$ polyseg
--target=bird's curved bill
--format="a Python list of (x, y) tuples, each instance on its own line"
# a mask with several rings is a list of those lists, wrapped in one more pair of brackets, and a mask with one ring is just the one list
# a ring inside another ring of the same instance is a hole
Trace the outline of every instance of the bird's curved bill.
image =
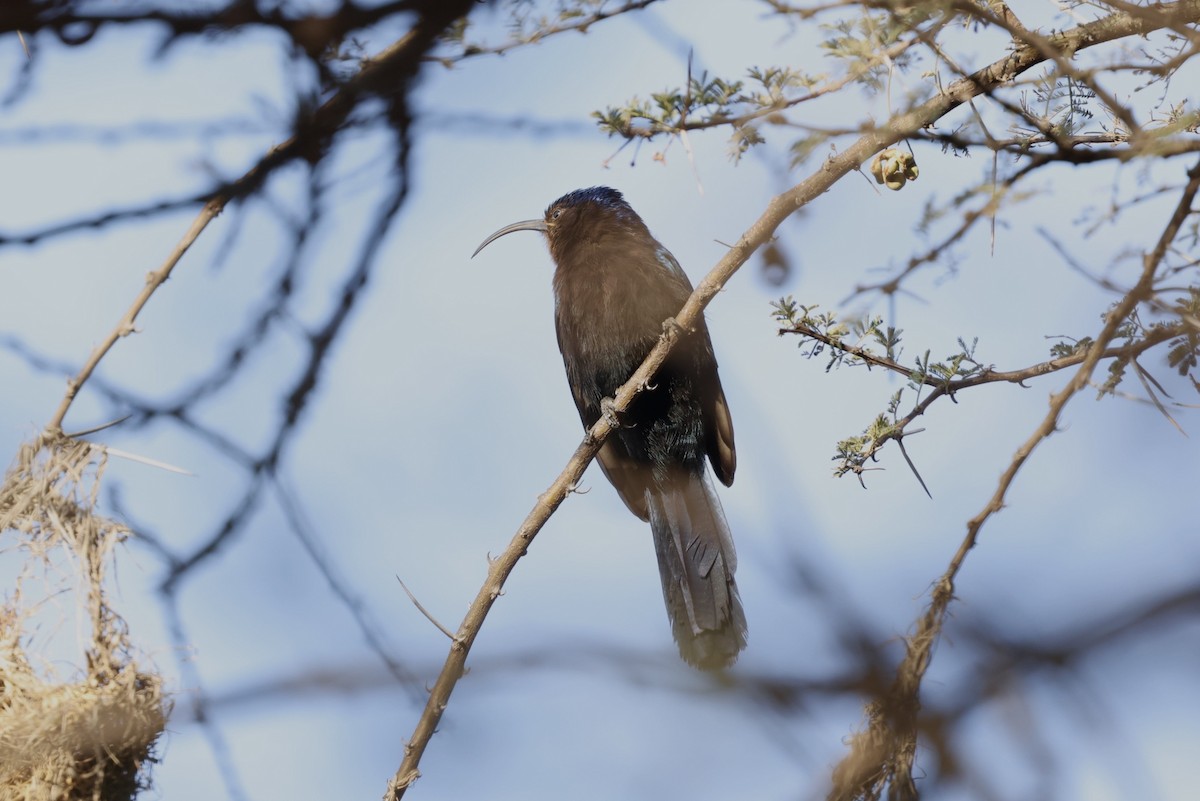
[(498, 230), (485, 239), (478, 247), (472, 255), (472, 259), (490, 243), (499, 238), (512, 232), (526, 230), (535, 231), (546, 233), (548, 229), (545, 222), (540, 219), (533, 219), (513, 223)]

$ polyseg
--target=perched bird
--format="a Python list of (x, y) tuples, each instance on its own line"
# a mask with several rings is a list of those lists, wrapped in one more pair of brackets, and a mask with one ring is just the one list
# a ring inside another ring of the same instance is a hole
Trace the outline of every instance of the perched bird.
[[(732, 484), (736, 463), (733, 428), (706, 325), (702, 318), (679, 341), (648, 386), (618, 418), (617, 425), (596, 458), (629, 510), (651, 524), (668, 615), (683, 659), (701, 669), (722, 669), (733, 663), (746, 643), (746, 621), (734, 579), (736, 558), (733, 541), (707, 471), (706, 456), (722, 483)], [(676, 260), (651, 234), (646, 225), (617, 190), (597, 186), (568, 193), (548, 206), (543, 219), (517, 222), (496, 231), (480, 245), (473, 256), (497, 238), (519, 230), (544, 232), (554, 264), (555, 326), (570, 388), (583, 425), (588, 429), (604, 414), (611, 413), (611, 400), (656, 344), (666, 322), (679, 312), (694, 288)]]

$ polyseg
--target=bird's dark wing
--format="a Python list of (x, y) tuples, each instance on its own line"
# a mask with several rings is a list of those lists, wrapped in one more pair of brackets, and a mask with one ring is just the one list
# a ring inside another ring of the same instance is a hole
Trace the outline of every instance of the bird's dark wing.
[(644, 521), (649, 521), (649, 511), (646, 498), (646, 490), (653, 478), (649, 466), (631, 459), (625, 451), (624, 447), (615, 436), (605, 441), (597, 456), (597, 460), (606, 476), (630, 511)]
[(732, 419), (719, 377), (717, 364), (706, 325), (701, 321), (696, 330), (692, 354), (693, 374), (696, 382), (704, 427), (705, 449), (717, 477), (726, 487), (732, 484), (736, 468), (736, 452)]
[[(727, 486), (731, 485), (736, 469), (736, 454), (731, 416), (718, 375), (715, 356), (706, 324), (702, 317), (697, 325), (691, 343), (682, 346), (691, 350), (692, 368), (686, 372), (694, 377), (698, 388), (705, 430), (705, 448), (718, 479)], [(693, 290), (692, 284), (678, 262), (665, 247), (658, 245), (654, 256), (670, 278), (672, 290), (671, 305), (678, 309), (682, 307)]]
[(712, 385), (707, 388), (704, 411), (705, 421), (706, 449), (715, 473), (720, 481), (728, 487), (732, 484), (736, 468), (736, 453), (732, 421), (728, 406), (714, 364)]

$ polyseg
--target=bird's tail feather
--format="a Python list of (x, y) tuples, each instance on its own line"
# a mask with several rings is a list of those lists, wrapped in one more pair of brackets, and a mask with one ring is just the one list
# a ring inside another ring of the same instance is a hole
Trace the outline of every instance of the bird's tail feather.
[(671, 472), (666, 481), (646, 489), (646, 495), (667, 610), (682, 657), (690, 664), (703, 669), (718, 669), (731, 665), (746, 643), (747, 626), (734, 578), (736, 554), (724, 515), (706, 470), (696, 471), (682, 469)]

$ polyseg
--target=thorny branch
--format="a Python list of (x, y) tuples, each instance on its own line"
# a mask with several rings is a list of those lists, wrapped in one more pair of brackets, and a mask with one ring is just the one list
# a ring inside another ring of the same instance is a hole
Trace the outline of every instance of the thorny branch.
[(52, 437), (61, 434), (63, 421), (78, 392), (90, 377), (99, 363), (120, 338), (136, 332), (135, 324), (138, 315), (153, 294), (169, 277), (173, 269), (211, 220), (216, 217), (224, 206), (224, 201), (214, 199), (207, 204), (161, 267), (147, 276), (145, 285), (119, 323), (95, 349), (76, 376), (68, 381), (67, 391), (46, 428), (46, 434)]
[(1097, 365), (1105, 356), (1118, 330), (1139, 305), (1152, 297), (1157, 270), (1188, 216), (1194, 213), (1192, 205), (1200, 188), (1200, 161), (1188, 173), (1188, 182), (1153, 251), (1145, 255), (1139, 280), (1106, 315), (1105, 324), (1085, 353), (1078, 369), (1066, 387), (1051, 396), (1049, 410), (1041, 423), (1019, 449), (1000, 477), (996, 490), (984, 508), (967, 523), (967, 533), (942, 576), (934, 584), (929, 605), (906, 644), (906, 654), (897, 669), (895, 680), (887, 695), (870, 702), (867, 707), (868, 727), (851, 741), (850, 751), (834, 770), (830, 801), (879, 798), (885, 787), (891, 786), (890, 796), (905, 801), (918, 798), (913, 772), (919, 728), (920, 688), (942, 630), (947, 610), (954, 597), (954, 580), (988, 519), (1002, 509), (1010, 486), (1036, 447), (1058, 429), (1058, 420), (1067, 403), (1088, 384)]
[[(686, 103), (678, 123), (669, 125), (656, 122), (635, 125), (631, 119), (628, 123), (613, 126), (613, 132), (629, 140), (638, 139), (650, 139), (662, 134), (682, 134), (727, 126), (737, 129), (759, 120), (772, 118), (781, 112), (837, 92), (861, 78), (857, 70), (830, 80), (799, 96), (779, 101), (769, 106), (738, 115), (719, 113), (707, 118), (688, 120), (686, 114)], [(893, 43), (868, 57), (868, 66), (876, 66), (888, 63), (902, 55), (924, 40), (918, 36), (913, 36)], [(944, 20), (932, 27), (936, 28), (946, 24)]]
[[(834, 336), (807, 325), (799, 325), (779, 329), (779, 335), (798, 335), (855, 357), (870, 365), (879, 366), (933, 389), (906, 414), (896, 420), (888, 431), (872, 441), (863, 455), (863, 462), (868, 461), (890, 441), (901, 441), (909, 425), (928, 410), (933, 403), (944, 397), (954, 398), (959, 391), (980, 385), (1001, 382), (1022, 384), (1026, 381), (1084, 363), (1091, 353), (1090, 349), (1080, 349), (1072, 354), (1010, 371), (999, 371), (989, 368), (974, 374), (952, 379), (941, 379), (928, 374), (918, 374), (911, 368), (878, 354), (863, 346), (846, 343), (842, 338)], [(1105, 348), (1098, 358), (1131, 360), (1162, 343), (1195, 331), (1194, 327), (1185, 321), (1171, 324), (1158, 325), (1148, 329), (1144, 337), (1122, 346)]]

